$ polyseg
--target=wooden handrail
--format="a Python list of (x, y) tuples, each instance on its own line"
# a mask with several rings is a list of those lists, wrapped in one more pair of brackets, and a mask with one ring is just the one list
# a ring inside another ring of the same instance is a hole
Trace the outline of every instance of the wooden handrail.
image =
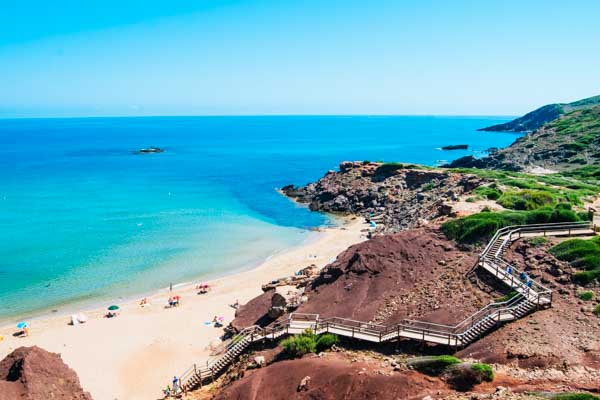
[[(201, 383), (203, 379), (213, 379), (240, 352), (245, 350), (251, 343), (267, 339), (273, 340), (283, 335), (303, 332), (307, 324), (318, 333), (334, 330), (339, 334), (357, 339), (357, 334), (370, 337), (374, 341), (381, 342), (403, 337), (428, 341), (434, 340), (438, 343), (459, 347), (465, 345), (491, 323), (501, 323), (503, 315), (509, 314), (517, 319), (519, 310), (531, 310), (536, 303), (539, 307), (542, 296), (547, 297), (548, 305), (552, 299), (552, 290), (532, 280), (531, 287), (519, 279), (521, 272), (501, 257), (506, 244), (513, 241), (513, 237), (518, 238), (522, 232), (547, 234), (567, 231), (568, 236), (579, 230), (592, 228), (592, 222), (580, 222), (578, 223), (556, 223), (509, 226), (497, 230), (480, 255), (478, 265), (482, 266), (489, 265), (495, 275), (510, 286), (518, 288), (518, 294), (509, 300), (489, 304), (469, 316), (455, 325), (446, 325), (423, 321), (405, 319), (399, 324), (388, 326), (338, 317), (321, 319), (319, 314), (291, 313), (286, 322), (277, 326), (264, 328), (256, 325), (245, 328), (236, 335), (234, 340), (226, 346), (223, 353), (208, 359), (198, 371), (195, 365), (187, 369), (179, 377), (182, 388), (186, 390), (190, 379), (197, 375), (196, 381)], [(502, 240), (495, 254), (489, 254), (498, 240)]]

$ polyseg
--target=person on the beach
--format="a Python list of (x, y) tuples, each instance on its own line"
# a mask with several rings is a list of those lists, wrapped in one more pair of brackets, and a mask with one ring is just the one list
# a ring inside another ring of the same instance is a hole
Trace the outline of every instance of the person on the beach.
[(179, 378), (176, 376), (174, 376), (173, 381), (173, 392), (176, 396), (179, 392)]
[(237, 298), (235, 302), (232, 306), (234, 309), (238, 309), (240, 305), (239, 301)]

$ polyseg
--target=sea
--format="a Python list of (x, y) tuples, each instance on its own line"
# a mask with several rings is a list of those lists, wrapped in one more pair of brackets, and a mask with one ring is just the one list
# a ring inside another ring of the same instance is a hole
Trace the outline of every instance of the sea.
[[(361, 116), (263, 116), (259, 117), (184, 117), (9, 119), (0, 120), (0, 321), (12, 321), (80, 305), (119, 300), (181, 283), (211, 278), (253, 267), (270, 256), (308, 240), (314, 228), (337, 224), (336, 218), (314, 212), (283, 197), (276, 189), (288, 184), (301, 185), (316, 180), (345, 160), (396, 161), (433, 165), (467, 155), (483, 156), (490, 147), (506, 147), (517, 138), (511, 133), (477, 132), (478, 128), (507, 121), (509, 117)], [(153, 146), (166, 150), (162, 153), (137, 155), (135, 151)], [(441, 151), (442, 145), (469, 144), (469, 150)]]

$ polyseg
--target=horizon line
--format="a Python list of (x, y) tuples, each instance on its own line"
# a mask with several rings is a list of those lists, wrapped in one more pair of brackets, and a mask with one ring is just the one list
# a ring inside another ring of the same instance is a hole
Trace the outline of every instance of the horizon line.
[(146, 115), (97, 115), (65, 116), (0, 116), (0, 120), (7, 120), (62, 119), (97, 119), (120, 118), (216, 118), (230, 117), (235, 118), (253, 117), (257, 118), (280, 117), (371, 117), (375, 118), (382, 117), (436, 117), (491, 118), (512, 118), (519, 117), (515, 115), (472, 114), (370, 114), (366, 113), (348, 114), (305, 114), (284, 113), (280, 114), (188, 114)]

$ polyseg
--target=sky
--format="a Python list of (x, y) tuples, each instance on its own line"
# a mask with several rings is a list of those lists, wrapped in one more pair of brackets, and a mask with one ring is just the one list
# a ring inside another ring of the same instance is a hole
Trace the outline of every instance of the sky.
[(0, 3), (0, 117), (122, 116), (167, 115), (377, 114), (426, 115), (520, 115), (546, 103), (565, 102), (600, 94), (600, 0), (505, 0), (501, 1), (381, 0), (229, 0), (101, 0), (27, 0)]

